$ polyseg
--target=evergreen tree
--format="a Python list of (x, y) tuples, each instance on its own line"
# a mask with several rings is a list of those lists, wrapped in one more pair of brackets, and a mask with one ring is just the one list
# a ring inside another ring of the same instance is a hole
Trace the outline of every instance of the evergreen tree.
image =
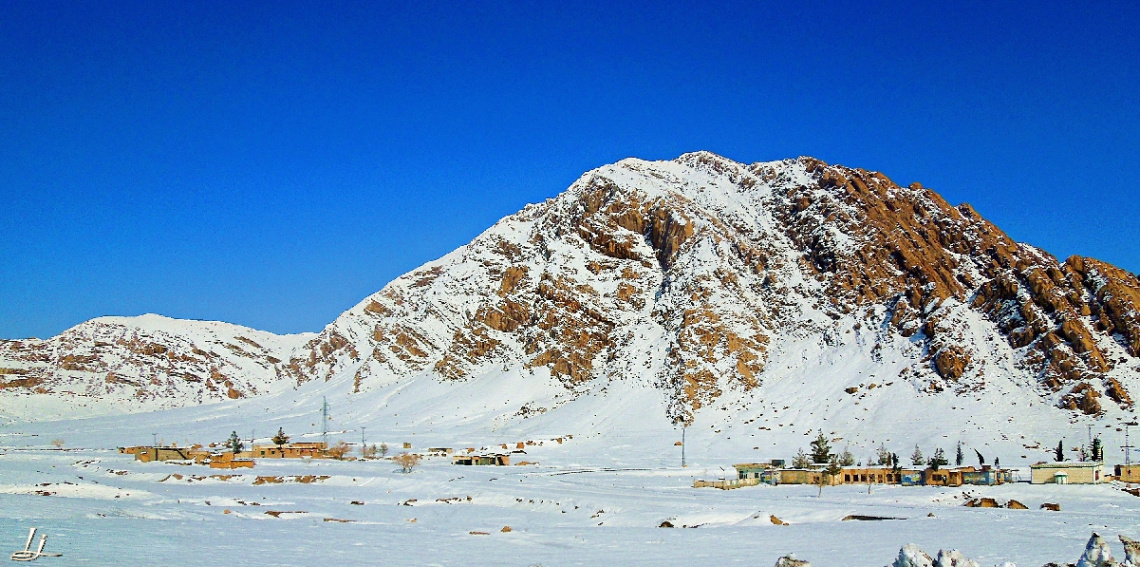
[(974, 449), (979, 461), (979, 466), (984, 466), (985, 464), (985, 459), (983, 455), (976, 449)]
[(890, 462), (892, 469), (892, 473), (897, 475), (901, 473), (900, 459), (896, 453), (891, 453), (890, 458)]
[(820, 429), (817, 436), (811, 443), (811, 456), (813, 463), (822, 464), (828, 463), (831, 457), (831, 449), (828, 441)]
[(821, 497), (823, 486), (828, 483), (829, 479), (832, 479), (841, 473), (842, 471), (841, 465), (837, 456), (831, 455), (828, 461), (826, 468), (820, 472), (819, 479), (819, 493), (817, 497)]
[(1055, 461), (1060, 462), (1064, 461), (1063, 446), (1063, 441), (1059, 440), (1057, 447), (1056, 446), (1054, 457), (1055, 457)]
[(239, 453), (244, 449), (244, 445), (236, 432), (234, 430), (224, 446), (229, 447), (235, 455)]
[(892, 453), (890, 453), (882, 443), (877, 450), (877, 459), (878, 459), (876, 464), (880, 465), (889, 466), (891, 463)]
[(964, 461), (964, 456), (960, 440), (957, 444), (956, 455), (956, 466), (961, 467)]
[(290, 437), (284, 433), (283, 428), (278, 427), (280, 428), (276, 435), (272, 438), (272, 442), (278, 446), (279, 452), (283, 450), (283, 445), (289, 443)]
[(1000, 469), (1000, 458), (996, 458), (995, 456), (994, 462), (994, 466), (996, 469)]
[(920, 466), (925, 463), (925, 459), (917, 443), (911, 457), (911, 461), (913, 465)]
[(851, 452), (845, 447), (844, 451), (839, 457), (839, 464), (842, 466), (851, 466), (855, 465), (855, 459)]
[(381, 443), (379, 449), (379, 450), (381, 457), (382, 457), (386, 456), (389, 451), (389, 446), (385, 443)]
[(936, 471), (942, 466), (949, 464), (941, 448), (936, 448), (934, 455), (929, 460), (927, 463), (930, 468)]

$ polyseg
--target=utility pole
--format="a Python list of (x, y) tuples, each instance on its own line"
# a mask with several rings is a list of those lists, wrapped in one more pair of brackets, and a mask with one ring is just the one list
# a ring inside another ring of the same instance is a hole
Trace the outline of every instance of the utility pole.
[(157, 446), (157, 433), (152, 433), (152, 446), (158, 447)]
[(322, 442), (327, 445), (327, 432), (328, 410), (327, 398), (324, 396), (322, 396), (322, 417), (321, 421), (322, 425)]
[(683, 422), (682, 425), (682, 447), (681, 464), (682, 468), (686, 467), (685, 450), (686, 441), (685, 440), (685, 433), (687, 429), (687, 423)]
[(1130, 455), (1131, 457), (1131, 448), (1129, 440), (1129, 427), (1133, 425), (1137, 425), (1137, 422), (1128, 422), (1124, 424), (1125, 430), (1125, 444), (1123, 448), (1125, 453), (1125, 466), (1130, 466), (1131, 464)]

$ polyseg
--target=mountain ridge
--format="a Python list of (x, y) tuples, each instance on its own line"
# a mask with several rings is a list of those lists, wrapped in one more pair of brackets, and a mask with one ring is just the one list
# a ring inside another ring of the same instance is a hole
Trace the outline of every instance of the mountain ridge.
[(871, 341), (867, 356), (908, 362), (896, 375), (924, 395), (968, 395), (1007, 379), (1055, 406), (1091, 415), (1132, 411), (1140, 351), (1140, 284), (1135, 275), (1097, 260), (1075, 256), (1062, 263), (1048, 253), (1013, 240), (966, 204), (953, 206), (918, 182), (902, 188), (881, 173), (830, 164), (808, 157), (745, 165), (708, 152), (693, 152), (669, 161), (624, 160), (587, 172), (562, 194), (503, 218), (466, 245), (395, 280), (351, 308), (272, 365), (273, 378), (294, 387), (313, 381), (342, 383), (349, 394), (380, 388), (418, 374), (447, 382), (495, 371), (517, 371), (562, 385), (571, 395), (591, 389), (593, 382), (632, 379), (663, 392), (669, 420), (688, 423), (720, 397), (746, 394), (775, 377), (765, 369), (786, 364), (805, 338), (834, 346)]

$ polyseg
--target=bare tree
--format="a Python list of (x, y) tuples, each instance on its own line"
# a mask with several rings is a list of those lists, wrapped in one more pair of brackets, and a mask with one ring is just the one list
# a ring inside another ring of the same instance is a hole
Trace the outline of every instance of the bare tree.
[(326, 453), (333, 458), (342, 461), (346, 454), (348, 454), (351, 448), (350, 448), (349, 444), (343, 441), (338, 441), (335, 445), (326, 449)]
[(394, 461), (401, 466), (402, 472), (409, 473), (418, 465), (421, 459), (421, 456), (417, 454), (404, 452), (392, 458)]

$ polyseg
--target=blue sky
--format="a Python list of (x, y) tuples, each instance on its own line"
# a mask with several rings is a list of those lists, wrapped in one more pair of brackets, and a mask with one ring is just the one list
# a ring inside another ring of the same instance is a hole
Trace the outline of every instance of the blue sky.
[(899, 183), (922, 182), (955, 203), (968, 202), (1014, 237), (1059, 255), (1086, 254), (1140, 272), (1140, 207), (1133, 170), (1140, 148), (1140, 42), (1137, 3), (963, 3), (931, 9), (910, 3), (602, 3), (234, 2), (77, 2), (0, 2), (0, 338), (47, 337), (93, 316), (158, 313), (176, 317), (222, 320), (277, 332), (315, 331), (398, 275), (462, 245), (504, 215), (556, 194), (589, 169), (630, 156), (661, 160), (703, 148), (746, 163), (810, 154), (826, 161), (882, 171)]

